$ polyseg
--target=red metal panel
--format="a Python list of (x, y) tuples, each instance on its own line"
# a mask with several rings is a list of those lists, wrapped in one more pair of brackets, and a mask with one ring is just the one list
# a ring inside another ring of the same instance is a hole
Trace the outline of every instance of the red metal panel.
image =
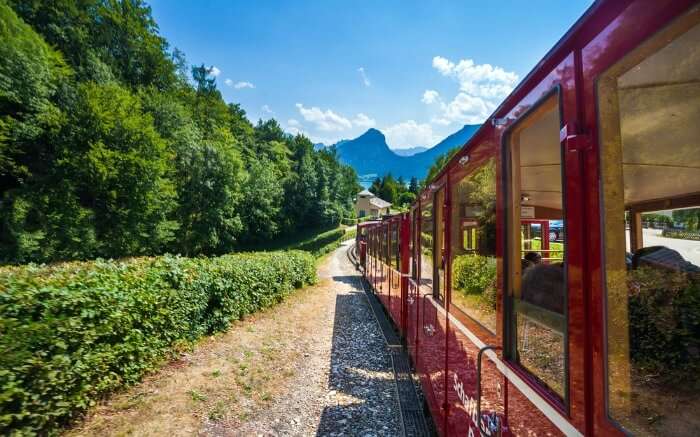
[(445, 360), (446, 354), (445, 343), (447, 326), (445, 317), (438, 310), (439, 302), (434, 301), (431, 290), (427, 291), (421, 290), (421, 295), (418, 302), (420, 306), (419, 315), (418, 338), (421, 346), (418, 351), (417, 368), (425, 397), (439, 435), (445, 435), (445, 411), (444, 407), (446, 397), (445, 374)]

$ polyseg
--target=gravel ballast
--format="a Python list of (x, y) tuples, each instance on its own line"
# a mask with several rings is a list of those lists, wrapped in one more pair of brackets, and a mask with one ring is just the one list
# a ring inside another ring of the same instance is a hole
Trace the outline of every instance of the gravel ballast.
[(397, 436), (402, 434), (396, 389), (390, 355), (383, 336), (361, 287), (359, 275), (347, 259), (348, 242), (335, 251), (320, 272), (321, 280), (330, 279), (326, 292), (329, 302), (326, 314), (318, 314), (318, 331), (314, 336), (312, 348), (302, 368), (284, 397), (237, 430), (240, 435), (265, 435), (372, 436)]

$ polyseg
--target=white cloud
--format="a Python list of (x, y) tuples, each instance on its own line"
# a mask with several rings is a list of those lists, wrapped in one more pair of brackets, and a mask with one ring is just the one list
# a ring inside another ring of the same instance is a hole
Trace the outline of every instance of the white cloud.
[[(440, 56), (435, 56), (432, 61), (432, 66), (443, 76), (451, 78), (459, 83), (459, 92), (449, 104), (439, 101), (442, 112), (441, 116), (434, 119), (436, 123), (446, 125), (456, 122), (461, 123), (482, 123), (498, 105), (514, 88), (518, 80), (517, 74), (506, 71), (502, 68), (488, 64), (476, 64), (472, 59), (463, 59), (456, 63)], [(430, 89), (423, 94), (423, 103), (431, 103), (437, 101), (438, 95), (428, 95)]]
[(438, 92), (434, 90), (426, 90), (423, 94), (421, 101), (426, 104), (430, 104), (434, 103), (439, 100), (440, 97)]
[(298, 120), (294, 119), (289, 119), (287, 122), (287, 131), (288, 131), (293, 135), (297, 135), (302, 132), (302, 126), (300, 122)]
[(371, 83), (365, 71), (364, 67), (359, 67), (357, 70), (360, 74), (363, 83), (366, 87), (370, 87), (371, 85)]
[(343, 116), (337, 114), (330, 109), (323, 111), (317, 107), (305, 108), (302, 103), (297, 103), (296, 106), (304, 120), (313, 123), (318, 130), (326, 132), (341, 131), (352, 128), (352, 122)]
[(376, 121), (363, 113), (358, 113), (354, 119), (352, 120), (353, 124), (359, 127), (368, 128), (373, 127), (376, 125)]
[(417, 146), (430, 147), (437, 143), (439, 139), (433, 131), (432, 126), (427, 123), (418, 123), (413, 120), (409, 120), (385, 128), (383, 131), (387, 139), (387, 142), (390, 147), (396, 149), (408, 148)]
[(451, 121), (456, 121), (467, 124), (474, 124), (483, 122), (491, 113), (496, 108), (496, 104), (491, 101), (476, 97), (463, 92), (460, 92), (450, 103), (444, 104), (442, 117), (447, 120)]
[(236, 83), (232, 86), (236, 89), (250, 88), (251, 89), (255, 88), (254, 84), (250, 83), (252, 82), (242, 81), (240, 81)]
[(233, 85), (233, 81), (229, 78), (227, 78), (227, 80), (226, 78), (224, 82), (226, 86), (231, 86)]
[(222, 71), (215, 66), (212, 66), (209, 71), (209, 75), (210, 74), (215, 77), (219, 76), (221, 72)]
[(274, 114), (274, 110), (273, 112), (270, 107), (266, 104), (262, 106), (261, 109), (264, 113), (270, 114)]

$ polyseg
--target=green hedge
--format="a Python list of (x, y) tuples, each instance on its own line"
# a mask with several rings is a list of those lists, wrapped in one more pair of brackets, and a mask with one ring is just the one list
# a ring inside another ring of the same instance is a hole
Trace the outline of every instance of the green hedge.
[(662, 231), (662, 236), (670, 238), (683, 239), (689, 240), (700, 241), (700, 232), (689, 231), (675, 230), (670, 230), (666, 229)]
[(630, 349), (631, 357), (646, 374), (676, 376), (675, 370), (684, 370), (693, 375), (693, 380), (697, 381), (698, 360), (700, 359), (700, 275), (692, 273), (674, 272), (655, 269), (648, 267), (641, 267), (628, 273), (630, 336)]
[(486, 288), (491, 287), (495, 288), (496, 280), (496, 258), (474, 254), (467, 254), (455, 257), (453, 264), (453, 286), (469, 294), (481, 294)]
[(325, 255), (338, 247), (345, 234), (345, 230), (342, 228), (338, 228), (320, 234), (309, 240), (303, 242), (292, 247), (295, 249), (311, 252), (313, 256), (318, 257)]
[(355, 240), (357, 235), (357, 229), (355, 228), (353, 229), (345, 232), (342, 238), (342, 241)]
[(186, 258), (171, 256), (122, 260), (67, 263), (48, 267), (32, 266), (0, 268), (0, 434), (49, 434), (68, 420), (95, 403), (99, 397), (119, 387), (136, 382), (181, 345), (207, 334), (226, 329), (231, 321), (280, 301), (295, 288), (315, 281), (314, 260), (310, 254), (299, 251), (233, 254), (216, 258)]

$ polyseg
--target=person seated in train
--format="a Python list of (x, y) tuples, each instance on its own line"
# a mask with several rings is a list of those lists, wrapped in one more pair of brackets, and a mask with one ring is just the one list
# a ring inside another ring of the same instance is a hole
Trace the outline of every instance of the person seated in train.
[(541, 263), (542, 259), (541, 254), (534, 252), (528, 252), (521, 261), (521, 269), (523, 272), (531, 267)]
[(551, 264), (541, 264), (536, 264), (524, 271), (521, 284), (522, 293), (521, 298), (522, 300), (545, 309), (556, 313), (563, 314), (564, 310), (565, 276), (563, 263)]
[(542, 257), (540, 253), (531, 251), (525, 254), (524, 258), (529, 261), (534, 265), (539, 264), (542, 262)]

